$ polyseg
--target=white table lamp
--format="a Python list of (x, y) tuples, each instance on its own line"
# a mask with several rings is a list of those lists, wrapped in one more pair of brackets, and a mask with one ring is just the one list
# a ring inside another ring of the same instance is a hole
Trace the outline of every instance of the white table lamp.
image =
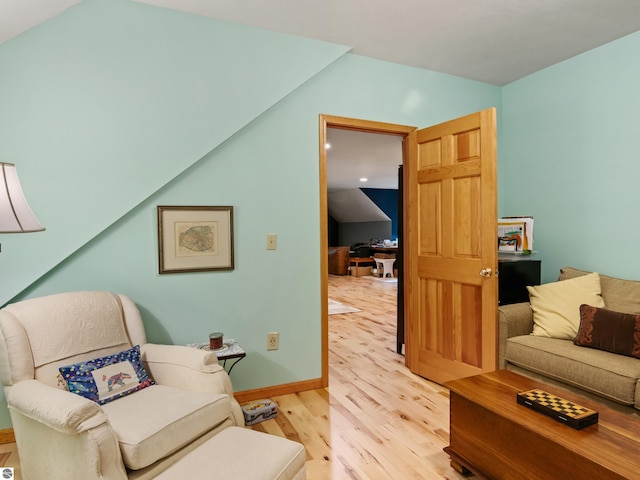
[(45, 227), (40, 223), (31, 209), (23, 193), (17, 174), (15, 165), (10, 163), (0, 162), (0, 233), (17, 233), (36, 232), (45, 230)]

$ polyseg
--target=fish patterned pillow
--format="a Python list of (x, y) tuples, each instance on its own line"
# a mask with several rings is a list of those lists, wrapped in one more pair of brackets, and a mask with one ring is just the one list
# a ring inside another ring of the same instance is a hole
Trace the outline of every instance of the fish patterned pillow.
[(154, 384), (153, 380), (147, 374), (140, 357), (140, 346), (136, 345), (129, 350), (59, 368), (60, 372), (69, 392), (77, 394), (96, 402), (101, 405), (116, 399), (135, 392)]

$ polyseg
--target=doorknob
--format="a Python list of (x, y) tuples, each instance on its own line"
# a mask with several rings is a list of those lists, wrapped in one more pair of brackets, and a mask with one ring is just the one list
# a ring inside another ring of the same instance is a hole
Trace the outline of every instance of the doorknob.
[(479, 275), (485, 277), (490, 277), (492, 274), (492, 269), (490, 268), (485, 268), (481, 270), (480, 269)]

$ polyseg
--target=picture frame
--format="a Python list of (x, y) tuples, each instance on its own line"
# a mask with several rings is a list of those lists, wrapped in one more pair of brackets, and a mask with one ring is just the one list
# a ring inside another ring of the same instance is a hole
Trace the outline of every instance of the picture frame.
[(533, 231), (534, 221), (532, 216), (514, 216), (512, 217), (503, 217), (498, 219), (498, 251), (503, 252), (514, 252), (521, 253), (533, 250)]
[(233, 206), (157, 206), (159, 271), (160, 274), (230, 270), (234, 269)]

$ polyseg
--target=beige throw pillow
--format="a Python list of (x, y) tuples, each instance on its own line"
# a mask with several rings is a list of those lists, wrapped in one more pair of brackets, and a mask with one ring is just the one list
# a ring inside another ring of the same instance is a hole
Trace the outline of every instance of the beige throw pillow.
[(532, 335), (571, 340), (576, 336), (580, 323), (580, 305), (585, 304), (597, 307), (605, 307), (601, 294), (600, 279), (598, 272), (594, 272), (589, 274), (571, 279), (535, 286), (527, 287), (529, 293), (534, 322)]

